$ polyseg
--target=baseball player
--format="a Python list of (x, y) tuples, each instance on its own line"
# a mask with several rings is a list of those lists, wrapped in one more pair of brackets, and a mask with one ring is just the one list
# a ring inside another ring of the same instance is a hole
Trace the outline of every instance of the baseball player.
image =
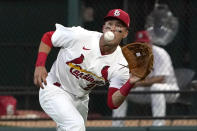
[[(137, 87), (130, 90), (134, 91), (132, 90), (139, 91), (170, 91), (170, 90), (174, 91), (179, 90), (173, 67), (170, 56), (168, 54), (164, 49), (153, 44), (152, 45), (147, 32), (148, 31), (140, 31), (136, 33), (136, 41), (139, 42), (145, 42), (151, 46), (153, 51), (154, 59), (153, 70), (143, 82), (139, 82), (134, 85)], [(152, 113), (153, 117), (164, 117), (166, 114), (166, 102), (169, 103), (173, 103), (178, 98), (179, 94), (165, 94), (159, 93), (157, 94), (145, 95), (141, 95), (133, 94), (129, 95), (127, 100), (139, 103), (151, 103), (152, 109)], [(125, 101), (118, 109), (114, 110), (113, 111), (113, 117), (122, 117), (126, 116), (127, 108), (127, 102)], [(163, 120), (154, 120), (152, 124), (154, 126), (160, 126), (165, 125), (165, 121)], [(112, 126), (124, 126), (124, 125), (123, 121), (114, 121)]]
[[(109, 82), (108, 97), (108, 106), (112, 109), (118, 108), (125, 99), (129, 92), (136, 82), (140, 80), (140, 78), (131, 75), (128, 68), (125, 68), (121, 65), (128, 65), (128, 64), (122, 53), (121, 49), (119, 45), (122, 39), (127, 37), (130, 20), (129, 15), (124, 11), (120, 9), (114, 9), (109, 11), (107, 15), (104, 18), (105, 22), (103, 26), (103, 33), (93, 31), (89, 31), (81, 27), (70, 27), (72, 28), (65, 27), (59, 24), (56, 24), (56, 30), (45, 33), (42, 38), (39, 48), (34, 75), (34, 84), (40, 87), (39, 96), (40, 105), (47, 114), (56, 122), (58, 131), (85, 131), (85, 123), (87, 118), (88, 110), (89, 92), (95, 87), (102, 86)], [(52, 47), (61, 47), (56, 60), (53, 64), (49, 73), (48, 74), (45, 65), (46, 59)], [(109, 31), (113, 32), (114, 36), (113, 40), (104, 39), (104, 34)]]

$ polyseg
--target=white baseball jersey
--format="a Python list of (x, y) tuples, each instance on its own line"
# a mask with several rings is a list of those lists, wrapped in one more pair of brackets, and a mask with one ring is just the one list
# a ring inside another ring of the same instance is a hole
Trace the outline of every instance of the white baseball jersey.
[(80, 27), (76, 27), (68, 28), (63, 26), (59, 24), (56, 24), (56, 30), (52, 36), (51, 40), (54, 47), (61, 47), (58, 55), (56, 60), (53, 65), (47, 78), (47, 81), (52, 82), (59, 82), (62, 88), (68, 92), (73, 94), (79, 97), (83, 96), (89, 93), (91, 89), (92, 89), (96, 86), (102, 86), (108, 82), (110, 83), (110, 87), (120, 88), (129, 78), (129, 70), (121, 65), (128, 65), (128, 64), (122, 53), (121, 48), (118, 46), (116, 50), (112, 54), (106, 55), (102, 55), (100, 51), (99, 43), (102, 33), (91, 31), (86, 30)]
[[(153, 45), (152, 44), (152, 48), (154, 57), (154, 67), (153, 67), (154, 69), (152, 73), (150, 73), (149, 77), (154, 76), (166, 76), (165, 79), (165, 83), (167, 83), (170, 87), (170, 88), (175, 90), (178, 89), (177, 82), (174, 71), (170, 56), (169, 55), (163, 48)], [(164, 90), (171, 90), (167, 88), (168, 89), (161, 89)], [(173, 86), (175, 87), (172, 87)]]

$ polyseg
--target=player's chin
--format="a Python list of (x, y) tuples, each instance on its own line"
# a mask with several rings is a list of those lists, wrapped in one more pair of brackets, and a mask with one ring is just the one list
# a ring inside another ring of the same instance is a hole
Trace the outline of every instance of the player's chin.
[(105, 41), (106, 45), (111, 46), (109, 45), (114, 45), (114, 41), (112, 40), (113, 41), (107, 41), (106, 42)]
[(112, 40), (108, 41), (110, 40), (105, 40), (106, 43), (115, 43), (117, 41), (114, 39)]
[(109, 43), (113, 43), (113, 39), (112, 41), (107, 41), (107, 40), (104, 42)]

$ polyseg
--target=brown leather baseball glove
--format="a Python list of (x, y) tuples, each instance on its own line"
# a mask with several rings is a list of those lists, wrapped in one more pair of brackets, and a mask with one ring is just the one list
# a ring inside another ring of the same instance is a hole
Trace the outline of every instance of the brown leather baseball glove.
[(150, 73), (153, 68), (153, 64), (154, 56), (153, 58), (152, 48), (146, 43), (134, 42), (136, 43), (131, 43), (126, 45), (122, 47), (122, 51), (124, 56), (126, 59), (128, 63), (128, 67), (131, 73), (132, 74), (142, 79), (143, 79)]

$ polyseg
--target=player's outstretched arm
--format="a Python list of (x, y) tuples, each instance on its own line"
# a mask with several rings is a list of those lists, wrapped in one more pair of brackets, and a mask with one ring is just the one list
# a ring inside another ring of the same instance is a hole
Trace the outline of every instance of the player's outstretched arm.
[(112, 97), (112, 99), (114, 103), (114, 105), (120, 106), (124, 101), (126, 97), (129, 93), (131, 88), (134, 87), (135, 83), (141, 80), (142, 79), (138, 77), (133, 75), (134, 76), (130, 76), (130, 79), (126, 82), (128, 83), (124, 83), (126, 84), (124, 85), (120, 88), (121, 89), (114, 93), (114, 95)]
[(135, 85), (136, 89), (138, 87), (143, 87), (141, 86), (145, 87), (149, 87), (156, 83), (165, 83), (165, 76), (154, 76), (146, 78), (142, 81), (137, 82)]
[(39, 87), (44, 88), (42, 84), (43, 81), (45, 85), (47, 84), (46, 79), (46, 78), (48, 74), (46, 69), (45, 64), (47, 57), (51, 50), (51, 47), (46, 44), (45, 43), (41, 41), (39, 48), (38, 55), (35, 67), (34, 78), (34, 84)]
[(142, 79), (138, 77), (133, 75), (132, 77), (130, 74), (130, 77), (128, 81), (118, 90), (117, 88), (109, 88), (108, 97), (108, 105), (111, 109), (115, 109), (119, 107), (122, 104), (129, 93), (131, 88), (133, 88), (136, 82), (140, 81)]

